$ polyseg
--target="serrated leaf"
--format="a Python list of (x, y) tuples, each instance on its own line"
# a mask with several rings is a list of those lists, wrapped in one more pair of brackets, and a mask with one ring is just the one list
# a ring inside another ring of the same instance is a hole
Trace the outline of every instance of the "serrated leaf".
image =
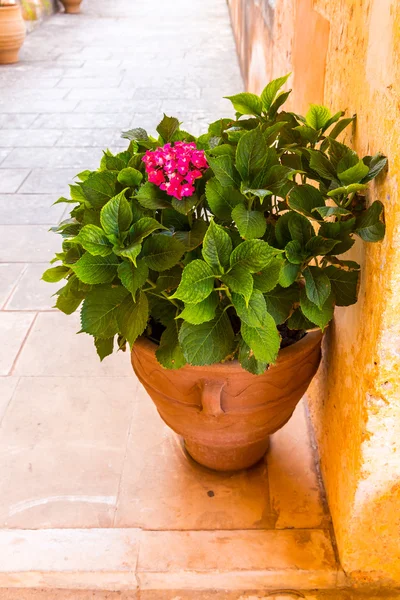
[(288, 261), (293, 264), (298, 265), (302, 264), (309, 254), (304, 250), (301, 244), (298, 240), (291, 240), (285, 247), (285, 254)]
[(229, 260), (232, 249), (232, 242), (229, 235), (225, 229), (211, 220), (211, 221), (204, 238), (202, 250), (202, 255), (207, 264), (214, 270), (218, 272), (222, 271), (225, 266), (229, 264)]
[(357, 164), (339, 173), (339, 178), (342, 184), (346, 186), (352, 184), (361, 182), (366, 175), (367, 175), (369, 171), (369, 167), (364, 164), (361, 159)]
[(162, 366), (168, 369), (178, 369), (184, 366), (186, 363), (182, 350), (179, 343), (179, 337), (180, 324), (175, 321), (171, 321), (167, 326), (160, 339), (160, 344), (155, 353), (158, 361)]
[(149, 275), (149, 269), (143, 260), (138, 260), (136, 266), (129, 261), (122, 261), (118, 267), (118, 275), (125, 288), (130, 291), (133, 297), (135, 297), (136, 293), (144, 284)]
[(149, 316), (149, 310), (147, 297), (145, 293), (141, 292), (135, 303), (131, 295), (126, 296), (126, 297), (116, 312), (116, 317), (119, 331), (132, 347), (136, 340), (143, 332), (146, 327)]
[(256, 95), (252, 93), (245, 92), (230, 96), (224, 97), (231, 101), (235, 110), (239, 113), (243, 115), (261, 115), (262, 109), (262, 104), (260, 98)]
[(323, 206), (325, 206), (325, 202), (321, 193), (314, 187), (308, 184), (293, 187), (289, 195), (288, 203), (291, 208), (307, 217), (318, 220), (313, 209)]
[(330, 180), (337, 180), (337, 177), (335, 169), (333, 165), (324, 153), (318, 150), (307, 149), (310, 156), (310, 167), (322, 177), (322, 178)]
[(130, 236), (131, 243), (140, 243), (148, 236), (155, 231), (161, 229), (167, 229), (162, 225), (155, 219), (151, 217), (143, 217), (133, 224), (130, 230)]
[(324, 218), (332, 216), (344, 216), (351, 215), (352, 213), (346, 209), (340, 207), (334, 206), (326, 206), (322, 207), (319, 207), (313, 210), (319, 213), (322, 218)]
[(103, 171), (101, 172), (95, 172), (88, 177), (88, 179), (80, 184), (82, 192), (85, 198), (93, 208), (100, 209), (115, 195), (117, 178), (117, 174), (109, 171)]
[(309, 266), (302, 272), (305, 279), (305, 288), (308, 299), (320, 308), (324, 305), (331, 292), (331, 284), (329, 279), (324, 270), (313, 266)]
[(329, 278), (337, 306), (348, 306), (356, 303), (357, 301), (358, 290), (360, 274), (359, 270), (352, 270), (350, 271), (337, 268), (334, 266), (329, 266), (324, 271)]
[(297, 278), (299, 274), (300, 270), (300, 264), (291, 263), (286, 260), (280, 272), (278, 282), (280, 286), (286, 288), (292, 285)]
[(185, 304), (185, 308), (183, 310), (176, 318), (182, 319), (192, 324), (197, 325), (211, 320), (214, 318), (219, 299), (216, 292), (212, 292), (207, 298), (196, 304)]
[(297, 284), (290, 287), (284, 288), (279, 285), (271, 291), (265, 294), (264, 295), (268, 312), (274, 319), (276, 324), (282, 324), (287, 320), (293, 309), (293, 305), (299, 301), (299, 288)]
[(77, 242), (82, 245), (82, 247), (93, 255), (106, 256), (112, 253), (112, 245), (102, 229), (96, 225), (88, 224), (83, 227), (74, 239)]
[(311, 127), (317, 130), (322, 129), (331, 118), (331, 114), (328, 108), (324, 106), (313, 104), (311, 104), (309, 110), (306, 115), (306, 123)]
[(242, 368), (255, 375), (261, 375), (266, 371), (268, 364), (267, 362), (259, 361), (255, 358), (253, 352), (243, 339), (240, 340), (238, 358)]
[(271, 315), (266, 313), (261, 327), (251, 327), (242, 321), (241, 326), (241, 334), (245, 342), (251, 349), (256, 359), (269, 364), (275, 363), (280, 347), (280, 336), (277, 330), (275, 322)]
[(164, 271), (169, 269), (176, 265), (184, 253), (185, 249), (182, 243), (173, 237), (160, 234), (156, 234), (148, 238), (147, 238), (143, 245), (143, 258), (150, 269), (157, 271)]
[(177, 298), (187, 303), (195, 304), (202, 301), (210, 295), (214, 287), (214, 280), (215, 276), (211, 267), (205, 262), (201, 260), (194, 260), (186, 265), (183, 271), (181, 281), (175, 293), (169, 298)]
[(330, 197), (334, 198), (341, 195), (346, 195), (346, 196), (354, 192), (358, 192), (367, 189), (368, 186), (364, 184), (358, 183), (356, 184), (351, 184), (348, 186), (342, 186), (329, 191), (327, 194)]
[(121, 170), (118, 174), (118, 182), (127, 187), (136, 187), (142, 182), (143, 176), (141, 172), (136, 169), (131, 167), (128, 167)]
[(176, 231), (173, 236), (180, 241), (184, 246), (186, 251), (190, 251), (200, 246), (203, 241), (205, 235), (207, 230), (207, 223), (201, 219), (195, 221), (192, 227), (189, 231)]
[(243, 194), (250, 194), (255, 196), (259, 198), (262, 204), (265, 198), (271, 195), (272, 195), (273, 192), (269, 190), (261, 189), (256, 189), (244, 187), (242, 187), (242, 190)]
[(288, 219), (288, 227), (292, 240), (296, 240), (300, 242), (301, 246), (304, 246), (314, 234), (314, 230), (311, 224), (307, 218), (298, 213), (290, 212)]
[(233, 157), (228, 155), (222, 155), (215, 157), (208, 157), (208, 161), (209, 165), (220, 184), (224, 187), (237, 187), (239, 179), (237, 170), (236, 170)]
[(187, 322), (182, 324), (179, 334), (179, 340), (185, 358), (188, 363), (197, 366), (207, 365), (221, 362), (232, 352), (234, 339), (234, 333), (229, 319), (226, 313), (220, 311), (211, 321), (198, 325), (193, 325)]
[(333, 294), (327, 299), (321, 308), (320, 308), (308, 299), (305, 289), (302, 289), (300, 296), (300, 307), (306, 318), (317, 325), (319, 326), (323, 331), (332, 318), (334, 313), (334, 301)]
[(260, 238), (265, 234), (267, 224), (264, 216), (261, 212), (248, 210), (245, 206), (239, 203), (232, 211), (232, 217), (242, 238), (249, 240)]
[(121, 134), (121, 137), (130, 140), (134, 140), (139, 142), (148, 141), (149, 141), (149, 137), (146, 131), (142, 128), (136, 128), (129, 130)]
[(383, 218), (384, 207), (381, 201), (374, 201), (373, 204), (356, 219), (355, 233), (362, 239), (367, 242), (377, 242), (382, 240), (385, 234), (385, 224), (380, 219)]
[(265, 112), (268, 112), (277, 94), (281, 87), (285, 84), (291, 73), (289, 73), (286, 75), (281, 77), (274, 80), (267, 84), (267, 85), (261, 93), (261, 97), (262, 107)]
[(88, 252), (85, 253), (72, 267), (76, 275), (83, 283), (92, 284), (111, 283), (117, 274), (117, 268), (119, 264), (118, 258), (113, 254), (105, 256), (93, 256)]
[(281, 258), (277, 258), (272, 260), (266, 268), (258, 272), (253, 274), (254, 288), (264, 293), (270, 291), (275, 288), (278, 283), (280, 275), (284, 262)]
[(175, 134), (179, 129), (179, 124), (180, 126), (179, 120), (174, 117), (168, 117), (165, 113), (162, 120), (159, 124), (156, 129), (161, 136), (165, 142), (170, 142)]
[(371, 157), (366, 157), (363, 159), (364, 163), (368, 165), (369, 171), (367, 175), (363, 179), (361, 183), (365, 184), (375, 178), (384, 169), (387, 164), (387, 157), (379, 153)]
[(98, 288), (88, 293), (83, 303), (81, 311), (81, 331), (92, 335), (99, 338), (109, 338), (118, 333), (118, 325), (116, 316), (117, 310), (129, 293), (122, 285), (117, 287), (106, 287)]
[(132, 211), (128, 202), (125, 197), (126, 190), (124, 190), (105, 204), (101, 210), (100, 217), (100, 221), (105, 234), (111, 236), (120, 237), (121, 234), (129, 229), (132, 219)]
[(171, 203), (166, 199), (165, 195), (160, 188), (149, 182), (147, 182), (141, 186), (135, 196), (135, 198), (139, 203), (142, 207), (149, 209), (154, 210), (166, 208), (171, 208)]
[(101, 362), (107, 356), (112, 354), (114, 346), (114, 336), (109, 338), (95, 338), (94, 341), (97, 352)]
[(266, 158), (267, 146), (263, 135), (260, 129), (256, 128), (244, 134), (239, 140), (236, 151), (236, 167), (243, 181), (250, 183), (256, 174), (260, 171), (264, 164)]
[(216, 177), (214, 177), (208, 181), (206, 185), (206, 195), (207, 201), (211, 210), (215, 215), (215, 216), (224, 221), (231, 222), (232, 220), (231, 213), (233, 208), (237, 205), (244, 202), (244, 198), (238, 190), (230, 186), (224, 187), (220, 184)]
[(83, 300), (82, 296), (81, 298), (77, 297), (73, 294), (69, 294), (67, 295), (62, 295), (58, 296), (54, 308), (56, 308), (63, 312), (64, 314), (69, 315), (73, 314), (77, 309)]
[(297, 131), (300, 135), (302, 139), (313, 144), (317, 141), (320, 133), (313, 128), (306, 125), (302, 125), (293, 128), (293, 131)]
[(246, 302), (248, 302), (251, 296), (253, 289), (254, 284), (252, 276), (246, 268), (239, 265), (235, 265), (229, 272), (221, 277), (221, 280), (229, 287), (231, 291), (240, 294), (242, 294)]
[(127, 258), (136, 266), (137, 262), (136, 260), (142, 249), (142, 247), (141, 243), (134, 243), (132, 244), (131, 244), (127, 247), (120, 250), (119, 253), (120, 256)]
[(247, 270), (252, 273), (260, 271), (269, 264), (272, 259), (281, 254), (281, 251), (271, 246), (262, 240), (251, 240), (240, 243), (232, 252), (230, 259), (231, 268), (236, 265), (249, 269)]
[(313, 256), (315, 257), (327, 254), (333, 250), (334, 247), (338, 245), (339, 241), (337, 240), (325, 238), (319, 235), (311, 238), (307, 243), (304, 250), (308, 253), (308, 256)]
[(42, 280), (46, 282), (51, 283), (57, 282), (61, 280), (67, 276), (71, 271), (70, 267), (60, 265), (52, 268), (47, 269), (42, 276)]
[(171, 269), (163, 272), (159, 275), (156, 281), (156, 288), (153, 290), (157, 292), (164, 291), (169, 292), (177, 288), (181, 280), (182, 273), (183, 269), (179, 266), (176, 266)]
[(239, 318), (245, 323), (251, 327), (263, 327), (264, 320), (267, 313), (266, 303), (264, 298), (262, 292), (258, 290), (254, 290), (247, 304), (245, 300), (241, 294), (232, 293), (232, 302)]
[(287, 322), (288, 328), (292, 330), (307, 330), (316, 328), (317, 326), (304, 316), (300, 308), (297, 308), (290, 317)]
[(183, 198), (179, 200), (173, 197), (171, 201), (172, 207), (178, 212), (184, 215), (189, 214), (199, 201), (198, 197), (195, 193), (192, 196)]

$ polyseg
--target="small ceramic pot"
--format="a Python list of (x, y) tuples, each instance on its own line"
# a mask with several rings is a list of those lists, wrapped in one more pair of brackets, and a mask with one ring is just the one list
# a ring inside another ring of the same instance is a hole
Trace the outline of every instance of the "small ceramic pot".
[(71, 14), (76, 14), (80, 13), (80, 7), (82, 0), (60, 0), (63, 5), (66, 13)]
[(21, 9), (19, 5), (13, 5), (9, 6), (4, 6), (0, 7), (0, 64), (9, 64), (18, 62), (18, 57), (19, 51), (24, 41), (26, 33), (25, 23), (22, 17)]
[(297, 404), (307, 389), (320, 364), (322, 332), (316, 331), (307, 334), (303, 339), (279, 352), (277, 362), (261, 375), (253, 375), (243, 369), (238, 361), (201, 367), (185, 366), (178, 370), (167, 370), (158, 363), (155, 355), (156, 345), (147, 339), (141, 338), (135, 343), (132, 352), (132, 365), (137, 376), (156, 405), (159, 413), (165, 423), (184, 438), (186, 449), (193, 458), (202, 465), (218, 471), (232, 471), (250, 467), (261, 459), (269, 446), (269, 435), (281, 428), (290, 418)]

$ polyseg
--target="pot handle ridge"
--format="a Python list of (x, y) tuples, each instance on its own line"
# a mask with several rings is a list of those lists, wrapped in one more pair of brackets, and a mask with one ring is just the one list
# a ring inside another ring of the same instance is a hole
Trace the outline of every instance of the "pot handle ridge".
[(210, 416), (218, 416), (224, 413), (222, 406), (221, 400), (221, 396), (222, 390), (226, 382), (224, 381), (207, 380), (205, 379), (201, 381), (201, 394), (202, 412)]

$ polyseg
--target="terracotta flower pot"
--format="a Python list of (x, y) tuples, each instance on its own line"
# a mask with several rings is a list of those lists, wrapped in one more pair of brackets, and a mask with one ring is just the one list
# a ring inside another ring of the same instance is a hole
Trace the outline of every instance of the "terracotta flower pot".
[(24, 41), (26, 33), (25, 24), (22, 17), (21, 9), (19, 5), (12, 5), (10, 6), (4, 6), (0, 7), (0, 64), (10, 64), (18, 61), (18, 53)]
[(276, 364), (260, 376), (253, 375), (244, 370), (237, 361), (202, 367), (186, 366), (176, 371), (164, 369), (157, 361), (155, 355), (156, 345), (147, 339), (141, 337), (132, 348), (132, 365), (137, 376), (155, 403), (160, 415), (167, 425), (184, 438), (187, 451), (200, 464), (219, 471), (237, 470), (249, 467), (261, 459), (268, 447), (270, 435), (282, 427), (290, 418), (297, 404), (307, 389), (320, 363), (322, 332), (316, 331), (307, 334), (301, 341), (280, 351)]
[(65, 8), (65, 12), (69, 14), (76, 14), (80, 13), (80, 7), (82, 0), (61, 0), (61, 2)]

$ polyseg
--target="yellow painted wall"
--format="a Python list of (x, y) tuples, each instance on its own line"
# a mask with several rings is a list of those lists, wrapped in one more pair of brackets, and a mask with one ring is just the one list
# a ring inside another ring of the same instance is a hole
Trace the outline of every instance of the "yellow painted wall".
[[(373, 581), (393, 585), (400, 583), (400, 202), (399, 189), (400, 163), (400, 1), (391, 0), (278, 0), (273, 23), (264, 39), (247, 33), (249, 44), (264, 48), (269, 57), (262, 66), (250, 62), (241, 52), (243, 70), (250, 90), (259, 92), (270, 79), (292, 70), (294, 74), (289, 82), (294, 89), (291, 107), (303, 112), (311, 101), (324, 103), (333, 110), (346, 109), (349, 115), (357, 113), (356, 126), (345, 137), (361, 155), (382, 151), (389, 156), (389, 172), (371, 185), (370, 200), (380, 199), (384, 204), (387, 232), (385, 240), (377, 244), (356, 243), (348, 255), (362, 264), (362, 278), (358, 304), (352, 307), (336, 309), (334, 322), (325, 338), (323, 364), (308, 393), (308, 401), (319, 447), (322, 469), (341, 560), (344, 568), (359, 583)], [(238, 7), (245, 4), (244, 0), (230, 0), (234, 28), (238, 41), (243, 38), (247, 23)], [(260, 2), (247, 4), (247, 11), (257, 10)]]

